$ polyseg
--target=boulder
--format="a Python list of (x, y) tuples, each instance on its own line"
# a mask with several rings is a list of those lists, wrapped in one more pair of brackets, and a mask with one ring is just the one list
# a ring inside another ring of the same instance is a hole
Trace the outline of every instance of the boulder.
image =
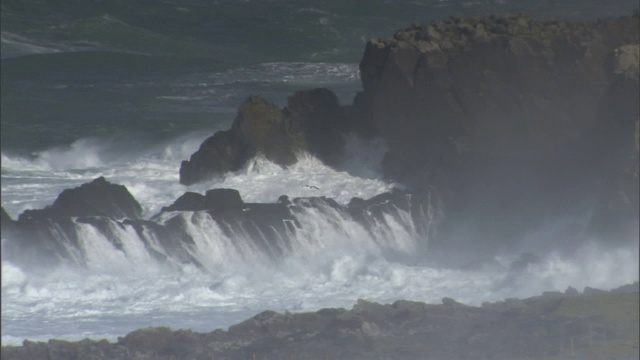
[(204, 198), (204, 208), (208, 210), (221, 211), (237, 211), (242, 210), (244, 203), (238, 190), (233, 189), (213, 189), (207, 191)]
[[(115, 224), (124, 219), (138, 220), (141, 216), (142, 210), (138, 202), (129, 192), (125, 186), (110, 183), (102, 176), (90, 182), (75, 188), (64, 190), (58, 197), (53, 204), (42, 209), (27, 210), (20, 214), (18, 220), (3, 225), (3, 235), (8, 239), (3, 248), (18, 263), (29, 267), (34, 266), (40, 267), (54, 266), (63, 260), (69, 260), (83, 265), (85, 260), (79, 255), (82, 251), (79, 242), (77, 223), (91, 223), (110, 234), (112, 230), (109, 223)], [(114, 238), (113, 242), (116, 247), (122, 247), (121, 239)], [(3, 222), (7, 220), (3, 215)]]
[(182, 161), (180, 169), (180, 183), (186, 185), (190, 185), (194, 183), (208, 179), (216, 175), (222, 174), (226, 172), (238, 170), (243, 166), (251, 154), (244, 143), (230, 131), (222, 131), (216, 133), (202, 143), (197, 151), (192, 155), (188, 161)]
[(205, 210), (205, 197), (198, 193), (190, 192), (186, 192), (177, 199), (169, 206), (161, 208), (161, 212), (180, 211), (198, 211)]
[(190, 160), (182, 162), (180, 170), (180, 183), (188, 185), (221, 175), (226, 172), (240, 170), (248, 160), (258, 155), (262, 155), (271, 162), (284, 166), (289, 166), (297, 161), (297, 153), (308, 152), (317, 156), (326, 163), (335, 163), (344, 146), (340, 132), (343, 112), (334, 93), (326, 89), (313, 89), (297, 92), (289, 98), (287, 107), (281, 109), (259, 96), (250, 96), (239, 108), (231, 129), (218, 132), (203, 142), (197, 152), (191, 155)]
[(237, 211), (241, 210), (245, 203), (242, 199), (239, 192), (234, 189), (228, 189), (221, 188), (217, 189), (208, 190), (205, 195), (192, 192), (187, 192), (180, 196), (174, 203), (167, 207), (163, 207), (161, 212), (178, 211), (195, 211), (212, 210), (220, 212), (225, 211)]
[(99, 177), (91, 182), (72, 189), (66, 189), (57, 198), (52, 205), (40, 210), (28, 210), (19, 215), (19, 222), (28, 221), (35, 218), (45, 218), (58, 219), (74, 217), (91, 216), (102, 216), (114, 219), (120, 219), (124, 218), (135, 219), (140, 218), (142, 210), (141, 206), (137, 201), (129, 192), (125, 186), (111, 183), (107, 181), (104, 177)]
[(286, 166), (296, 162), (296, 152), (304, 150), (308, 147), (304, 139), (303, 130), (299, 120), (259, 96), (251, 96), (239, 108), (237, 116), (230, 131), (241, 139), (250, 154), (261, 154), (274, 163)]

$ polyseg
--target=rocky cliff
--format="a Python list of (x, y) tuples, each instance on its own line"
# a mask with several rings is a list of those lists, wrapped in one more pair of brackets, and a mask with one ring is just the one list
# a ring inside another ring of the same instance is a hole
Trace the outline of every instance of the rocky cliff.
[(296, 93), (282, 110), (254, 96), (242, 105), (232, 129), (214, 134), (181, 168), (181, 183), (190, 184), (227, 171), (236, 170), (257, 153), (285, 166), (294, 162), (298, 151), (312, 152), (330, 164), (342, 153), (341, 133), (353, 130), (365, 135), (377, 134), (385, 139), (389, 148), (383, 162), (385, 175), (412, 187), (437, 191), (447, 218), (442, 224), (442, 243), (458, 248), (457, 239), (477, 238), (490, 239), (500, 244), (512, 243), (546, 223), (567, 217), (580, 218), (572, 231), (577, 234), (586, 229), (601, 237), (614, 238), (627, 237), (637, 223), (637, 152), (633, 146), (635, 129), (638, 119), (637, 45), (640, 41), (639, 15), (587, 23), (577, 23), (554, 20), (535, 21), (525, 15), (502, 15), (451, 19), (413, 26), (397, 32), (391, 39), (375, 39), (368, 42), (360, 66), (363, 91), (357, 94), (352, 105), (340, 107), (331, 91), (320, 89)]
[[(506, 15), (468, 18), (452, 17), (448, 20), (409, 27), (396, 33), (392, 39), (374, 39), (368, 43), (360, 66), (363, 90), (356, 98), (357, 107), (386, 140), (389, 147), (383, 165), (387, 175), (416, 187), (434, 186), (441, 193), (450, 221), (448, 225), (451, 238), (469, 235), (456, 233), (462, 225), (472, 229), (469, 233), (505, 241), (518, 237), (549, 219), (582, 211), (598, 192), (608, 192), (602, 188), (605, 178), (630, 166), (627, 158), (633, 158), (632, 136), (638, 117), (637, 73), (632, 70), (637, 62), (627, 45), (640, 42), (640, 25), (638, 16), (603, 20), (593, 23), (570, 23), (556, 20), (537, 22), (524, 15)], [(637, 206), (627, 206), (623, 211), (626, 219), (637, 217)], [(630, 205), (637, 197), (637, 177), (635, 194), (627, 195)]]
[(616, 49), (626, 44), (636, 44), (640, 41), (638, 17), (605, 20), (597, 23), (570, 23), (559, 21), (536, 22), (525, 16), (498, 15), (478, 18), (456, 18), (431, 24), (417, 25), (396, 33), (392, 39), (373, 40), (368, 43), (360, 67), (364, 91), (359, 96), (365, 100), (371, 111), (371, 120), (388, 141), (390, 148), (385, 164), (390, 175), (405, 178), (415, 172), (416, 163), (422, 165), (420, 171), (432, 172), (454, 166), (470, 157), (476, 161), (484, 159), (506, 160), (510, 158), (537, 159), (555, 157), (579, 143), (598, 122), (602, 100), (616, 77), (613, 61)]

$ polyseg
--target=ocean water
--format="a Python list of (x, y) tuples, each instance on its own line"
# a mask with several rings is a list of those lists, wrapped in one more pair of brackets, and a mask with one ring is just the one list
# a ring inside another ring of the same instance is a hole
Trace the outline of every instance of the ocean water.
[[(522, 0), (448, 1), (352, 1), (165, 1), (161, 2), (121, 1), (68, 2), (3, 0), (1, 7), (1, 100), (2, 206), (15, 218), (24, 210), (49, 206), (61, 191), (103, 176), (112, 182), (125, 185), (143, 207), (145, 217), (150, 218), (186, 191), (201, 192), (218, 187), (237, 188), (246, 202), (274, 202), (280, 196), (328, 196), (343, 204), (355, 196), (366, 198), (403, 185), (386, 181), (380, 174), (380, 161), (386, 149), (383, 140), (348, 138), (348, 153), (342, 164), (333, 170), (308, 154), (287, 170), (258, 158), (239, 171), (216, 180), (187, 187), (179, 184), (178, 167), (207, 137), (230, 126), (239, 104), (250, 95), (259, 94), (281, 106), (296, 91), (321, 86), (334, 90), (343, 104), (350, 103), (360, 87), (358, 67), (366, 39), (389, 36), (412, 23), (442, 19), (450, 15), (475, 15), (499, 12), (528, 12), (538, 18), (591, 19), (629, 14), (638, 7), (637, 1), (526, 1)], [(608, 289), (638, 280), (638, 246), (605, 248), (587, 240), (572, 253), (549, 251), (541, 255), (541, 261), (515, 273), (507, 268), (521, 253), (506, 251), (495, 254), (494, 261), (468, 269), (447, 268), (410, 256), (398, 258), (387, 256), (386, 250), (412, 255), (419, 241), (400, 223), (394, 223), (373, 237), (354, 222), (327, 211), (297, 214), (308, 230), (292, 253), (274, 264), (252, 248), (236, 255), (214, 224), (197, 220), (190, 231), (196, 240), (207, 270), (161, 263), (153, 259), (126, 230), (121, 234), (126, 249), (118, 251), (89, 226), (84, 227), (82, 241), (88, 260), (87, 269), (69, 265), (45, 272), (35, 268), (21, 268), (2, 254), (2, 344), (19, 344), (24, 340), (103, 338), (112, 340), (137, 328), (162, 325), (204, 331), (225, 328), (265, 309), (284, 311), (312, 311), (324, 307), (351, 307), (359, 297), (386, 303), (401, 299), (435, 302), (446, 296), (471, 304), (539, 294), (543, 291), (590, 286)], [(556, 236), (545, 228), (530, 241)]]

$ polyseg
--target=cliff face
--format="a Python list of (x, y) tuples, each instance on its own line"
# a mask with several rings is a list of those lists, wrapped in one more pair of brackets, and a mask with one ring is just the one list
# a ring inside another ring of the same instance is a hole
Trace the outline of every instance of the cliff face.
[(396, 33), (392, 39), (369, 41), (360, 65), (363, 91), (357, 94), (353, 105), (341, 107), (331, 91), (324, 89), (297, 92), (290, 98), (286, 108), (280, 109), (254, 96), (243, 104), (231, 129), (209, 138), (180, 168), (181, 182), (188, 185), (225, 172), (239, 169), (253, 156), (261, 154), (276, 163), (286, 166), (296, 161), (296, 152), (307, 151), (331, 165), (340, 157), (343, 144), (340, 132), (354, 131), (364, 135), (378, 134), (386, 140), (389, 150), (382, 163), (385, 175), (413, 187), (436, 192), (448, 220), (442, 223), (441, 238), (456, 247), (455, 239), (480, 238), (475, 243), (484, 248), (486, 239), (510, 242), (538, 229), (541, 224), (563, 218), (579, 219), (571, 231), (575, 234), (585, 228), (601, 237), (626, 237), (637, 223), (638, 213), (636, 125), (640, 116), (638, 105), (638, 44), (640, 40), (640, 20), (638, 15), (589, 23), (571, 23), (555, 20), (536, 22), (526, 16), (494, 15), (464, 19), (456, 17), (441, 22), (412, 26)]
[(356, 96), (356, 106), (387, 141), (389, 148), (383, 165), (387, 175), (418, 187), (435, 186), (443, 196), (447, 212), (453, 217), (464, 218), (472, 217), (480, 224), (497, 221), (509, 224), (499, 236), (507, 238), (544, 219), (546, 212), (558, 214), (570, 204), (586, 200), (585, 194), (596, 190), (594, 183), (602, 182), (602, 171), (611, 172), (607, 158), (616, 145), (629, 139), (638, 116), (638, 98), (633, 93), (634, 86), (620, 80), (621, 65), (616, 65), (616, 49), (629, 44), (639, 44), (640, 25), (638, 16), (605, 20), (594, 23), (568, 23), (560, 21), (535, 22), (525, 16), (498, 15), (486, 17), (460, 19), (455, 17), (443, 22), (412, 26), (396, 33), (393, 39), (369, 41), (360, 66), (364, 91)]

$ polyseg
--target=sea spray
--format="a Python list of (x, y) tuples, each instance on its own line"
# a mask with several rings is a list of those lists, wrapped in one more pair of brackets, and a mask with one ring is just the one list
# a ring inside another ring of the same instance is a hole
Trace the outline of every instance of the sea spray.
[[(534, 296), (544, 291), (563, 291), (569, 286), (581, 289), (585, 286), (609, 289), (637, 280), (637, 272), (630, 271), (638, 266), (638, 248), (603, 249), (593, 245), (585, 245), (575, 257), (550, 254), (519, 272), (508, 271), (508, 267), (514, 256), (497, 257), (496, 262), (504, 265), (493, 265), (473, 270), (447, 269), (390, 262), (381, 257), (349, 247), (331, 248), (312, 257), (292, 255), (275, 264), (259, 262), (229, 262), (211, 272), (187, 264), (177, 268), (151, 271), (143, 265), (123, 272), (96, 268), (81, 271), (62, 267), (45, 274), (37, 274), (13, 266), (10, 261), (3, 259), (2, 275), (3, 319), (3, 344), (19, 343), (23, 337), (42, 340), (52, 337), (79, 340), (83, 336), (115, 338), (140, 327), (171, 324), (175, 327), (206, 331), (229, 326), (265, 309), (297, 311), (310, 311), (325, 307), (351, 307), (357, 298), (389, 303), (401, 298), (436, 303), (445, 295), (464, 303), (477, 305), (485, 301), (495, 301), (510, 297)], [(78, 334), (74, 322), (95, 324), (88, 333)], [(43, 320), (57, 326), (40, 327)]]

